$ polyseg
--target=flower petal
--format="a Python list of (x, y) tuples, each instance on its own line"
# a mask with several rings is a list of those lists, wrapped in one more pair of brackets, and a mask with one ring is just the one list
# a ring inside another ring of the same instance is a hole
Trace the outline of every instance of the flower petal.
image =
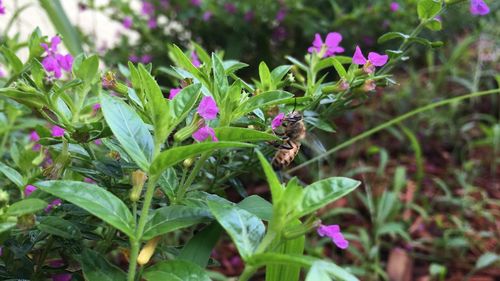
[(470, 10), (471, 14), (476, 15), (485, 15), (489, 13), (490, 11), (490, 10), (486, 3), (482, 0), (471, 0), (470, 5)]
[(172, 88), (171, 90), (170, 88), (169, 97), (168, 97), (171, 101), (181, 90), (181, 88)]
[(354, 63), (360, 65), (364, 65), (367, 61), (367, 60), (362, 53), (359, 47), (360, 46), (356, 46), (356, 49), (354, 54), (352, 58), (353, 62)]
[(215, 137), (215, 132), (211, 127), (207, 126), (203, 127), (202, 127), (195, 132), (192, 136), (194, 139), (200, 142), (204, 141), (205, 140), (210, 137), (212, 141), (217, 142), (218, 140), (216, 136)]
[(375, 52), (370, 52), (368, 55), (368, 59), (373, 65), (378, 66), (382, 66), (387, 63), (388, 59), (388, 55), (382, 55)]
[(284, 113), (280, 113), (272, 120), (271, 124), (272, 130), (274, 130), (280, 126), (281, 126), (283, 120), (285, 116)]
[(205, 96), (201, 101), (198, 107), (197, 113), (198, 112), (200, 116), (201, 116), (206, 120), (211, 120), (215, 119), (219, 110), (213, 98), (209, 96)]
[(342, 36), (340, 33), (336, 32), (331, 32), (329, 33), (328, 33), (326, 38), (325, 41), (325, 45), (330, 48), (336, 48), (342, 40)]

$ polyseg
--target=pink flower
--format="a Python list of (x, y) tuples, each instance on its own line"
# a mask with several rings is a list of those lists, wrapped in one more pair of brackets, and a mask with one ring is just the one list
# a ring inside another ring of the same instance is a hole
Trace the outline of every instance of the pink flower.
[(254, 16), (254, 12), (250, 10), (250, 11), (245, 12), (244, 16), (244, 20), (247, 22), (251, 22), (253, 20)]
[(34, 131), (31, 131), (30, 136), (30, 141), (34, 142), (38, 142), (40, 139), (40, 138), (36, 131), (32, 130)]
[(51, 129), (51, 133), (53, 137), (60, 137), (64, 136), (65, 130), (62, 128), (56, 125), (53, 125)]
[(44, 210), (46, 212), (50, 212), (53, 208), (61, 205), (62, 204), (62, 200), (58, 198), (54, 200), (50, 203), (48, 205)]
[(322, 237), (326, 236), (332, 239), (332, 242), (338, 247), (342, 249), (347, 249), (349, 245), (349, 242), (345, 239), (343, 235), (340, 231), (340, 229), (339, 225), (320, 225), (317, 230), (318, 235)]
[(279, 9), (277, 13), (275, 18), (277, 22), (281, 22), (285, 19), (287, 12), (286, 8), (283, 7)]
[(368, 56), (368, 60), (365, 58), (360, 49), (359, 46), (356, 46), (356, 50), (352, 58), (353, 62), (354, 63), (360, 65), (364, 65), (364, 69), (366, 73), (373, 73), (376, 69), (372, 66), (382, 66), (386, 64), (388, 60), (388, 56), (386, 55), (381, 55), (375, 52), (369, 52)]
[(149, 22), (147, 23), (149, 28), (153, 28), (152, 29), (157, 27), (157, 22), (156, 18), (151, 18), (147, 21)]
[(37, 188), (35, 186), (31, 185), (27, 185), (24, 190), (24, 196), (27, 197), (31, 195), (31, 193), (33, 193)]
[(0, 65), (0, 78), (6, 77), (6, 73), (5, 72)]
[(488, 14), (490, 11), (489, 7), (487, 5), (483, 0), (471, 0), (470, 5), (470, 13), (473, 15), (480, 15), (482, 16)]
[(271, 124), (272, 130), (274, 130), (280, 126), (281, 126), (282, 123), (285, 116), (285, 114), (284, 113), (280, 113), (272, 120)]
[(217, 142), (219, 141), (215, 135), (215, 131), (207, 125), (207, 126), (202, 127), (195, 132), (192, 136), (195, 140), (201, 142), (205, 140), (210, 137), (212, 141)]
[(152, 60), (152, 56), (148, 54), (146, 54), (142, 56), (141, 59), (141, 63), (146, 64), (150, 63)]
[(101, 110), (101, 105), (98, 103), (97, 103), (92, 106), (92, 110), (95, 112), (99, 110), (100, 108)]
[(128, 59), (132, 62), (135, 63), (139, 62), (140, 58), (136, 55), (132, 54), (133, 55), (130, 55)]
[(390, 10), (393, 12), (394, 12), (398, 11), (400, 7), (399, 3), (395, 2), (391, 2), (390, 6)]
[(199, 67), (201, 66), (201, 63), (198, 57), (196, 52), (194, 51), (192, 52), (191, 53), (191, 61), (194, 66), (198, 68)]
[(203, 21), (208, 21), (210, 20), (212, 16), (212, 12), (208, 11), (207, 11), (205, 12), (204, 12), (202, 17)]
[(203, 1), (199, 0), (191, 0), (190, 3), (194, 6), (198, 7), (201, 6), (201, 2)]
[(73, 61), (73, 57), (69, 54), (63, 55), (59, 53), (57, 49), (59, 44), (60, 44), (61, 40), (59, 36), (53, 36), (49, 47), (46, 43), (41, 43), (40, 46), (45, 49), (47, 55), (42, 61), (43, 66), (47, 72), (52, 72), (56, 78), (60, 78), (62, 74), (61, 69), (67, 72), (71, 71)]
[(86, 177), (85, 176), (83, 180), (85, 183), (96, 184), (96, 180), (95, 182), (93, 179)]
[(198, 114), (206, 120), (211, 120), (215, 119), (219, 111), (218, 107), (213, 98), (209, 96), (204, 96), (206, 97), (203, 97), (199, 105), (197, 110)]
[(98, 145), (102, 145), (102, 140), (100, 139), (96, 139), (95, 141), (94, 139), (94, 144), (100, 146)]
[(172, 88), (171, 90), (170, 88), (169, 97), (167, 97), (171, 100), (183, 89), (179, 88)]
[(235, 5), (232, 3), (226, 3), (224, 4), (224, 8), (228, 13), (232, 14), (236, 13), (237, 10)]
[(6, 14), (5, 13), (5, 6), (3, 6), (2, 0), (0, 0), (0, 15)]
[(311, 53), (315, 52), (320, 53), (325, 45), (326, 49), (324, 56), (323, 54), (323, 57), (335, 56), (335, 53), (340, 53), (344, 52), (344, 48), (340, 47), (339, 45), (342, 40), (342, 35), (339, 33), (335, 32), (332, 32), (328, 33), (324, 43), (323, 42), (321, 36), (317, 33), (315, 34), (315, 38), (313, 42), (311, 47), (308, 48), (308, 52)]
[(152, 15), (154, 12), (154, 5), (151, 3), (147, 1), (143, 0), (142, 2), (141, 13), (144, 15)]
[(132, 27), (133, 23), (133, 21), (131, 17), (125, 17), (122, 22), (123, 26), (127, 29), (130, 29)]

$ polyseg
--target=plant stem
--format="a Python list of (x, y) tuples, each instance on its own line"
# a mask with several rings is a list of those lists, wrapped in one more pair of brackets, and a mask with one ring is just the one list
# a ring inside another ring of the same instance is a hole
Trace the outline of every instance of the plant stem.
[(244, 270), (239, 279), (239, 281), (246, 281), (250, 279), (257, 270), (258, 268), (251, 266), (246, 266)]
[(182, 200), (185, 194), (198, 174), (201, 169), (203, 165), (209, 157), (210, 156), (210, 152), (206, 152), (201, 155), (201, 156), (196, 163), (192, 171), (186, 181), (177, 192), (176, 201), (179, 202)]
[(140, 242), (136, 240), (131, 239), (130, 244), (131, 242), (131, 250), (129, 264), (129, 268), (127, 277), (127, 281), (133, 281), (135, 280), (135, 276), (137, 265), (137, 259), (139, 251)]
[(291, 173), (314, 162), (324, 158), (344, 148), (349, 146), (358, 141), (366, 138), (380, 131), (390, 127), (411, 117), (418, 114), (438, 107), (468, 99), (476, 97), (498, 93), (500, 93), (500, 89), (494, 89), (490, 90), (472, 93), (452, 98), (447, 99), (437, 102), (429, 104), (406, 113), (395, 118), (360, 134), (338, 145), (324, 153), (305, 162), (287, 171), (289, 173)]

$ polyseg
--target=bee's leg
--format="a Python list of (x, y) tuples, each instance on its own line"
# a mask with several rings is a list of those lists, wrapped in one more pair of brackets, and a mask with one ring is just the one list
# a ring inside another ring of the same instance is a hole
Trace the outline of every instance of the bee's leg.
[(289, 140), (285, 141), (287, 142), (281, 144), (279, 147), (281, 149), (283, 149), (290, 150), (294, 148), (292, 142)]
[(279, 147), (283, 144), (279, 141), (268, 141), (270, 142), (266, 142), (270, 145), (271, 145), (276, 148), (281, 148)]

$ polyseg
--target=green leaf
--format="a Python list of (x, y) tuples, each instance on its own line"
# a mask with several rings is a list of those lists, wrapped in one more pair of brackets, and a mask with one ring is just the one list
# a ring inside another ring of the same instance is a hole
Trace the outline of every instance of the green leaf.
[(170, 108), (170, 112), (169, 131), (173, 130), (180, 123), (187, 117), (190, 112), (197, 102), (201, 93), (201, 84), (197, 83), (182, 89), (169, 103)]
[(8, 166), (1, 162), (0, 163), (0, 172), (2, 173), (12, 182), (18, 187), (22, 187), (25, 185), (22, 175), (14, 169)]
[(187, 206), (176, 205), (172, 206), (168, 206), (157, 209), (153, 211), (152, 215), (147, 222), (145, 228), (142, 240), (149, 240), (157, 236), (180, 229), (187, 227), (206, 221), (212, 217), (209, 211), (203, 208), (189, 207)]
[(142, 170), (147, 171), (150, 163), (153, 151), (153, 139), (145, 124), (137, 113), (132, 108), (122, 101), (101, 92), (100, 97), (103, 114), (108, 125), (125, 150)]
[(500, 255), (498, 255), (492, 252), (486, 252), (480, 256), (476, 262), (475, 267), (476, 270), (482, 269), (490, 266), (494, 264), (494, 263), (498, 263), (500, 260)]
[(216, 101), (216, 102), (220, 103), (221, 102), (221, 98), (224, 97), (227, 91), (228, 87), (228, 81), (225, 72), (223, 64), (219, 57), (214, 53), (212, 53), (212, 69), (214, 77), (214, 85), (216, 90), (215, 93), (214, 97)]
[(316, 182), (306, 187), (305, 186), (303, 200), (300, 208), (299, 217), (309, 214), (337, 200), (351, 192), (360, 185), (361, 182), (347, 178), (339, 177), (333, 177)]
[(164, 172), (163, 172), (161, 177), (159, 178), (158, 183), (163, 192), (166, 194), (169, 199), (169, 200), (173, 200), (179, 184), (176, 173), (174, 168), (169, 168)]
[(88, 84), (90, 84), (95, 81), (99, 78), (98, 65), (99, 67), (99, 60), (98, 56), (94, 55), (84, 59), (81, 64), (77, 66), (76, 63), (74, 69), (75, 76), (83, 81)]
[(232, 239), (238, 249), (239, 252), (243, 259), (250, 257), (255, 251), (263, 238), (265, 231), (265, 227), (261, 220), (256, 216), (236, 206), (228, 204), (224, 204), (218, 201), (213, 201), (209, 200), (207, 203), (208, 207), (219, 223), (226, 231)]
[(138, 67), (138, 72), (140, 77), (142, 90), (147, 99), (146, 107), (149, 111), (149, 114), (153, 122), (155, 134), (154, 136), (155, 140), (155, 143), (163, 143), (167, 137), (168, 131), (168, 124), (171, 119), (169, 115), (169, 107), (166, 100), (163, 96), (161, 89), (156, 81), (141, 63)]
[(265, 90), (270, 90), (272, 85), (272, 79), (270, 71), (268, 67), (265, 62), (262, 61), (259, 65), (259, 73), (260, 81), (262, 85)]
[(223, 230), (218, 223), (212, 223), (193, 236), (183, 248), (177, 258), (178, 259), (187, 260), (196, 264), (204, 268), (208, 263), (211, 253), (223, 231)]
[(284, 100), (293, 96), (292, 94), (281, 90), (277, 90), (275, 91), (270, 91), (259, 94), (250, 98), (243, 103), (235, 110), (234, 115), (239, 117), (258, 108), (262, 108), (266, 106), (274, 105), (282, 103)]
[(281, 198), (284, 189), (279, 180), (271, 165), (260, 151), (257, 151), (257, 154), (261, 163), (263, 169), (267, 179), (267, 181), (270, 187), (272, 198), (272, 202), (278, 202)]
[(400, 39), (405, 40), (409, 38), (410, 36), (406, 34), (399, 32), (387, 32), (379, 37), (377, 41), (380, 44), (395, 39)]
[(45, 106), (45, 97), (40, 93), (36, 91), (21, 91), (14, 88), (0, 88), (0, 95), (10, 99), (14, 100), (31, 108), (40, 109)]
[(323, 266), (319, 263), (314, 263), (312, 267), (310, 269), (306, 277), (305, 281), (330, 281), (332, 280), (329, 275), (328, 273)]
[(237, 204), (240, 208), (245, 210), (253, 214), (262, 220), (269, 221), (273, 218), (272, 217), (273, 207), (271, 203), (261, 197), (257, 195), (252, 195), (247, 197), (241, 201)]
[(331, 60), (334, 67), (339, 76), (339, 77), (344, 78), (347, 76), (347, 72), (344, 67), (335, 57), (330, 57), (333, 59)]
[(96, 185), (82, 182), (74, 181), (61, 180), (57, 181), (47, 181), (37, 182), (35, 186), (44, 191), (71, 203), (85, 210), (121, 231), (130, 237), (134, 237), (134, 218), (125, 204), (115, 195)]
[(42, 219), (37, 227), (40, 230), (49, 234), (55, 235), (67, 239), (81, 239), (81, 233), (78, 227), (77, 227), (71, 222), (58, 217), (50, 216)]
[(433, 31), (438, 31), (442, 29), (442, 25), (441, 21), (435, 18), (433, 18), (428, 21), (425, 26), (429, 29)]
[(23, 68), (23, 64), (19, 58), (17, 57), (15, 53), (6, 47), (1, 45), (0, 50), (7, 61), (8, 65), (9, 65), (13, 68), (12, 69), (16, 74), (21, 72)]
[(7, 216), (21, 216), (27, 214), (31, 214), (36, 212), (42, 210), (47, 207), (48, 204), (44, 201), (40, 199), (33, 198), (29, 198), (17, 202), (9, 206), (7, 210)]
[(82, 267), (83, 273), (85, 280), (90, 281), (126, 281), (126, 274), (120, 269), (116, 266), (111, 264), (104, 258), (102, 254), (93, 251), (86, 248), (85, 247), (82, 254), (79, 258)]
[(235, 72), (240, 69), (244, 68), (248, 66), (249, 65), (235, 60), (224, 60), (223, 63), (226, 75), (229, 75)]
[(175, 60), (179, 66), (183, 68), (193, 75), (196, 78), (200, 81), (204, 82), (205, 84), (209, 84), (208, 83), (200, 70), (193, 65), (191, 61), (178, 46), (174, 45), (172, 45), (169, 49), (172, 53), (175, 58)]
[(441, 0), (420, 0), (417, 5), (417, 11), (419, 19), (423, 20), (428, 19), (434, 18), (439, 12), (441, 9), (441, 4), (442, 6)]
[(187, 281), (211, 281), (207, 274), (202, 268), (195, 264), (182, 260), (171, 260), (169, 261), (164, 261), (156, 264), (146, 269), (143, 276), (147, 281), (158, 281), (173, 280), (169, 278), (165, 280), (165, 277), (170, 277), (174, 276), (176, 281), (178, 280)]
[(7, 231), (12, 228), (16, 226), (18, 224), (15, 222), (4, 222), (0, 223), (0, 234)]
[(276, 85), (276, 84), (282, 80), (285, 75), (289, 72), (292, 66), (290, 65), (281, 65), (272, 70), (271, 75), (272, 83)]
[(246, 128), (234, 127), (219, 127), (214, 129), (217, 138), (221, 141), (229, 141), (250, 142), (267, 141), (276, 140), (280, 139), (275, 135), (264, 132)]
[(200, 143), (184, 146), (175, 147), (167, 150), (158, 155), (154, 161), (151, 166), (150, 172), (154, 175), (159, 175), (168, 168), (183, 160), (204, 152), (211, 151), (216, 149), (227, 148), (234, 147), (232, 148), (243, 147), (254, 147), (250, 144), (235, 142), (206, 142), (204, 143)]
[(58, 33), (62, 35), (62, 39), (65, 45), (73, 56), (83, 53), (82, 44), (78, 32), (69, 20), (59, 0), (40, 0), (41, 5), (47, 14)]

